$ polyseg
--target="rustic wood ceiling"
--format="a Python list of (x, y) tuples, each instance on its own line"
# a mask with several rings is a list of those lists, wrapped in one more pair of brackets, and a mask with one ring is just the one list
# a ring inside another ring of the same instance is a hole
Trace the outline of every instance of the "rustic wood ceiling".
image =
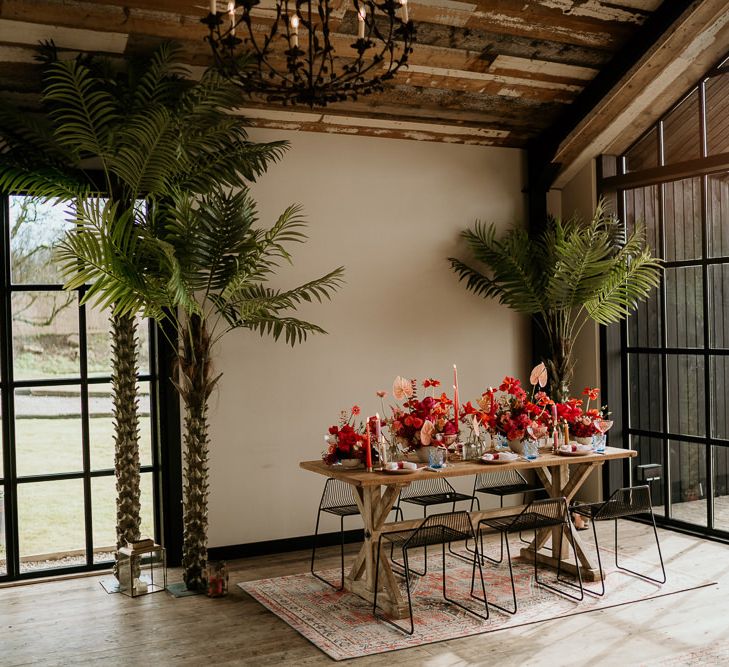
[[(249, 115), (257, 126), (474, 144), (521, 147), (557, 122), (585, 87), (640, 31), (647, 19), (663, 2), (656, 0), (410, 0), (408, 7), (417, 27), (417, 42), (407, 71), (400, 72), (385, 92), (318, 110), (278, 107), (252, 100)], [(39, 77), (32, 50), (39, 40), (53, 38), (59, 47), (126, 55), (146, 52), (161, 40), (177, 40), (190, 64), (201, 67), (211, 63), (205, 28), (199, 20), (207, 10), (206, 0), (102, 0), (94, 3), (76, 0), (0, 0), (0, 87), (6, 94), (27, 95), (37, 88)], [(342, 34), (353, 34), (357, 27), (353, 9), (347, 9), (333, 29)], [(333, 0), (333, 4), (348, 7), (348, 0)]]

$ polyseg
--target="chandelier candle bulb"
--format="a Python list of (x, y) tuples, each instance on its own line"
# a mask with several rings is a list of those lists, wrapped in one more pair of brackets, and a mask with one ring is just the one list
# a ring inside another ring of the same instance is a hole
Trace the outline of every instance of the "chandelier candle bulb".
[(235, 36), (235, 2), (229, 0), (227, 10), (228, 8), (228, 13), (230, 21), (230, 36)]
[(216, 0), (210, 0), (209, 6), (210, 10), (210, 14), (216, 15)]
[(290, 20), (290, 25), (292, 33), (292, 47), (299, 47), (298, 32), (299, 22), (299, 18), (297, 15), (293, 15)]
[(409, 19), (407, 4), (407, 0), (401, 0), (402, 15), (402, 19), (404, 23), (408, 23)]
[(366, 11), (364, 5), (358, 9), (358, 20), (359, 24), (358, 29), (358, 36), (360, 39), (364, 39), (365, 33), (365, 23)]

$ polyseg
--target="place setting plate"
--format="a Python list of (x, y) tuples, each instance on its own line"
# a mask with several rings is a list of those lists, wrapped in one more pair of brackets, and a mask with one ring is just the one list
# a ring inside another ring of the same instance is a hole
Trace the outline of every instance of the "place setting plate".
[(394, 469), (381, 468), (381, 472), (385, 474), (398, 475), (412, 474), (420, 472), (426, 468), (423, 467), (419, 467), (415, 469), (400, 468)]
[(558, 449), (556, 454), (563, 456), (585, 456), (594, 453), (592, 449), (583, 450), (569, 451)]
[(517, 456), (512, 458), (513, 457), (503, 458), (499, 457), (498, 459), (489, 459), (479, 458), (479, 462), (485, 464), (490, 465), (494, 464), (496, 465), (500, 464), (504, 464), (516, 461), (520, 458)]

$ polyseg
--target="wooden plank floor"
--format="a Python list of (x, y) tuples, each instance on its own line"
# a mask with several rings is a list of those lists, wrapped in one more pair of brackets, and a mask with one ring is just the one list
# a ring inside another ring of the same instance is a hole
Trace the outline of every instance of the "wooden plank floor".
[[(0, 665), (129, 665), (306, 665), (335, 664), (330, 659), (234, 585), (228, 598), (211, 600), (203, 596), (174, 599), (164, 592), (133, 600), (121, 595), (106, 595), (95, 576), (0, 588)], [(729, 615), (729, 546), (660, 530), (667, 570), (696, 570), (698, 576), (719, 581), (719, 585), (639, 603), (516, 628), (357, 660), (358, 665), (385, 665), (441, 667), (461, 665), (632, 665), (672, 658), (725, 639), (726, 619)], [(308, 570), (308, 553), (298, 552), (231, 562), (231, 583)], [(635, 552), (652, 547), (652, 535), (648, 526), (621, 522), (621, 534), (631, 541)], [(338, 566), (338, 551), (331, 548), (322, 550), (322, 566)], [(602, 525), (605, 541), (609, 544), (612, 528)], [(171, 571), (170, 580), (179, 580), (179, 571)]]

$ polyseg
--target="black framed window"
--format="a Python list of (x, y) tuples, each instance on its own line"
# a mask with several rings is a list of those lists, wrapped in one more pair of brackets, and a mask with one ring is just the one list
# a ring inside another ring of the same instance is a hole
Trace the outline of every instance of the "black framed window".
[[(111, 394), (111, 340), (109, 332), (109, 313), (79, 304), (84, 291), (64, 292), (53, 256), (53, 246), (69, 227), (66, 206), (40, 202), (23, 196), (2, 197), (2, 238), (0, 242), (2, 313), (0, 324), (0, 407), (2, 419), (2, 458), (0, 472), (0, 580), (108, 567), (114, 556), (116, 523), (113, 424)], [(160, 537), (160, 466), (158, 388), (155, 330), (148, 321), (139, 321), (140, 452), (142, 476), (142, 532)]]
[(654, 510), (666, 524), (729, 539), (729, 405), (725, 399), (729, 383), (729, 59), (725, 59), (669, 110), (662, 119), (621, 156), (602, 156), (599, 188), (610, 200), (630, 228), (639, 223), (645, 225), (648, 241), (654, 253), (664, 260), (665, 271), (661, 286), (628, 321), (605, 332), (603, 339), (603, 377), (619, 423), (616, 433), (625, 446), (636, 449), (639, 455), (619, 468), (613, 467), (609, 487), (651, 479)]

